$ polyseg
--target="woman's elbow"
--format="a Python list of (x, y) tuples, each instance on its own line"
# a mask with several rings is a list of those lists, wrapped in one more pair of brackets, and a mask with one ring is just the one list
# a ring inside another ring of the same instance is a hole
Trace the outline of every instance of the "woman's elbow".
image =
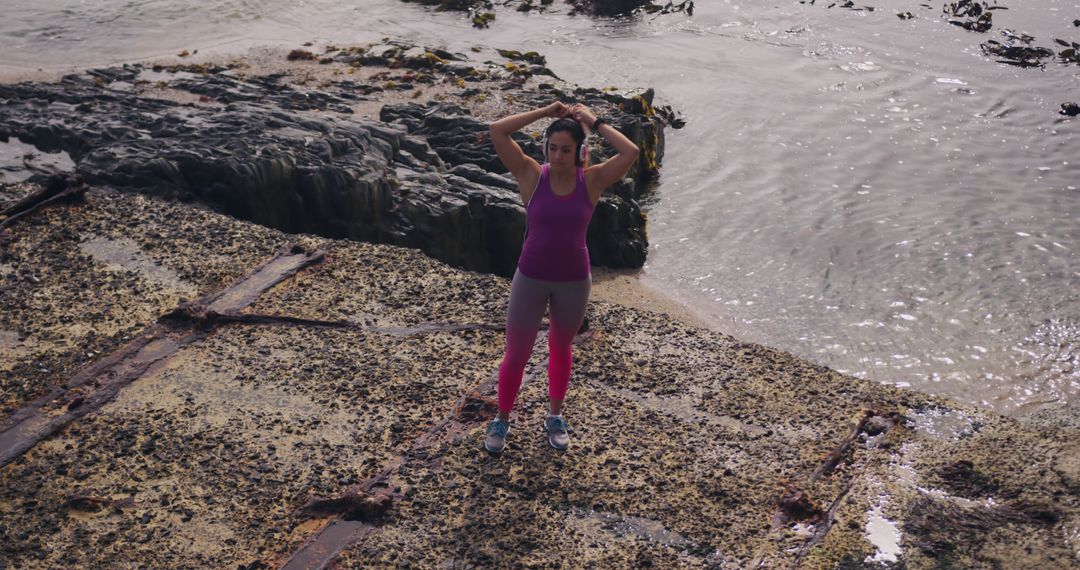
[(635, 160), (639, 157), (640, 153), (639, 147), (635, 144), (631, 144), (627, 152), (628, 156)]

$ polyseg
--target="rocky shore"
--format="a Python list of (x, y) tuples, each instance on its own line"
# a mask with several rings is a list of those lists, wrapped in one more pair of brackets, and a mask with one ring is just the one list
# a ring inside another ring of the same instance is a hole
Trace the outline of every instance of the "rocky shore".
[[(4, 171), (41, 174), (0, 188), (0, 362), (0, 568), (113, 567), (189, 568), (548, 567), (832, 568), (1069, 567), (1080, 561), (1080, 421), (1070, 409), (1017, 420), (855, 378), (652, 311), (595, 301), (589, 331), (578, 339), (567, 415), (575, 429), (568, 453), (547, 449), (538, 430), (546, 399), (544, 350), (533, 355), (506, 453), (492, 457), (480, 447), (503, 343), (501, 328), (509, 285), (501, 264), (520, 214), (495, 165), (483, 164), (483, 141), (469, 142), (486, 119), (555, 95), (561, 89), (539, 63), (500, 63), (499, 77), (428, 84), (417, 78), (428, 69), (349, 60), (377, 55), (369, 48), (295, 56), (288, 79), (227, 68), (116, 68), (61, 82), (0, 86), (0, 129), (41, 151), (65, 150), (87, 187), (70, 174), (50, 181), (73, 197), (17, 215), (6, 208), (47, 185), (36, 155)], [(634, 202), (662, 155), (661, 119), (649, 98), (580, 90), (652, 150), (609, 204), (610, 259), (622, 259), (644, 242), (643, 217)], [(457, 245), (423, 242), (435, 234)], [(275, 188), (263, 201), (253, 192)]]
[[(598, 205), (588, 240), (594, 264), (611, 267), (642, 267), (647, 246), (644, 216), (636, 202), (661, 166), (665, 123), (680, 124), (672, 111), (654, 108), (651, 90), (621, 94), (573, 87), (555, 79), (540, 55), (503, 52), (504, 62), (475, 64), (464, 55), (389, 43), (345, 48), (329, 47), (319, 55), (301, 49), (288, 54), (295, 71), (249, 75), (236, 65), (124, 66), (68, 76), (56, 83), (0, 84), (0, 141), (34, 146), (19, 158), (21, 171), (31, 173), (41, 157), (61, 152), (88, 183), (210, 204), (228, 214), (282, 230), (415, 247), (438, 259), (468, 269), (512, 276), (524, 232), (524, 209), (487, 136), (487, 112), (535, 107), (559, 99), (587, 102), (640, 145), (642, 157), (627, 179)], [(538, 154), (539, 133), (520, 134), (517, 139), (528, 151)], [(386, 92), (407, 94), (410, 101), (386, 105)], [(612, 152), (596, 140), (594, 156), (601, 161)], [(373, 101), (380, 101), (378, 116), (363, 116)]]

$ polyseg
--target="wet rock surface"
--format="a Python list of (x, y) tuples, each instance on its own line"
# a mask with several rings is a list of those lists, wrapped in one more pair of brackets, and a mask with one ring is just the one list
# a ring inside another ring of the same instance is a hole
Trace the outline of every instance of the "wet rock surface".
[[(534, 92), (527, 81), (550, 70), (529, 61), (474, 66), (463, 56), (406, 45), (390, 43), (352, 48), (331, 48), (314, 65), (338, 66), (338, 73), (361, 66), (383, 66), (386, 79), (359, 83), (345, 79), (323, 82), (319, 89), (300, 88), (286, 80), (283, 72), (249, 77), (234, 68), (212, 65), (149, 69), (138, 66), (104, 69), (66, 77), (59, 83), (0, 85), (0, 141), (17, 139), (44, 152), (66, 151), (88, 183), (208, 203), (231, 215), (286, 231), (415, 247), (443, 261), (469, 269), (512, 276), (524, 231), (524, 209), (486, 137), (486, 122), (473, 117), (468, 109), (456, 105), (387, 106), (380, 120), (351, 117), (373, 93), (436, 84), (459, 88), (469, 98), (469, 82), (519, 94), (524, 104), (545, 104), (556, 98), (586, 102), (605, 113), (643, 149), (642, 160), (622, 186), (598, 207), (589, 237), (593, 263), (614, 267), (641, 267), (647, 250), (645, 219), (635, 201), (658, 172), (662, 158), (664, 117), (678, 120), (670, 110), (653, 108), (651, 91), (622, 95), (544, 83)], [(177, 102), (147, 94), (148, 85), (197, 97), (197, 102)], [(409, 68), (399, 79), (389, 79), (391, 69)], [(598, 161), (612, 152), (597, 144)]]
[[(242, 312), (357, 324), (343, 329), (291, 324), (221, 323), (125, 388), (112, 402), (64, 428), (0, 469), (0, 555), (16, 567), (274, 567), (282, 564), (333, 520), (368, 525), (363, 533), (344, 534), (336, 567), (475, 565), (659, 567), (855, 566), (880, 554), (866, 528), (873, 511), (899, 527), (900, 561), (910, 567), (1009, 565), (1018, 559), (1037, 567), (1065, 567), (1075, 562), (1076, 496), (1075, 425), (1053, 420), (1024, 423), (954, 406), (929, 396), (853, 379), (774, 350), (681, 324), (667, 316), (595, 302), (590, 333), (578, 339), (567, 415), (573, 428), (571, 449), (562, 455), (550, 449), (538, 429), (546, 403), (545, 352), (534, 353), (504, 454), (492, 457), (480, 447), (504, 338), (499, 330), (509, 289), (506, 279), (455, 269), (410, 249), (303, 236), (304, 249), (325, 251), (326, 258), (261, 295)], [(188, 296), (211, 294), (261, 264), (293, 237), (198, 208), (145, 196), (91, 188), (86, 203), (45, 209), (12, 227), (15, 238), (3, 264), (17, 263), (16, 276), (31, 270), (41, 283), (15, 279), (0, 295), (6, 307), (50, 295), (12, 318), (6, 308), (0, 362), (14, 373), (0, 393), (16, 407), (41, 383), (63, 383), (63, 376), (94, 361)], [(43, 355), (29, 337), (60, 340)], [(34, 364), (49, 361), (57, 370), (44, 377)], [(107, 243), (125, 254), (93, 252)], [(150, 268), (148, 263), (169, 269), (178, 281)], [(449, 330), (436, 325), (494, 325)]]

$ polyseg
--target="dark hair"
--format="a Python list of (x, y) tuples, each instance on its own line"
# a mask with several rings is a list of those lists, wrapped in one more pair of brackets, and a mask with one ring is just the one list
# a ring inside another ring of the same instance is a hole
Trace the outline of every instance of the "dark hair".
[(544, 148), (542, 149), (546, 159), (548, 141), (554, 133), (562, 131), (569, 132), (577, 144), (575, 151), (575, 162), (579, 165), (583, 164), (580, 158), (581, 146), (585, 143), (586, 135), (583, 126), (575, 120), (567, 117), (563, 117), (552, 122), (546, 129), (543, 141)]

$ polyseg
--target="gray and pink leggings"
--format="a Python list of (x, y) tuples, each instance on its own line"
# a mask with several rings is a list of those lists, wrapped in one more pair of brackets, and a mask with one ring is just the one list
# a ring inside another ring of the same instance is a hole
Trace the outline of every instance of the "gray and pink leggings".
[(550, 354), (548, 367), (549, 385), (549, 399), (564, 400), (567, 391), (571, 368), (572, 342), (583, 321), (591, 288), (591, 277), (579, 281), (561, 282), (532, 279), (518, 270), (513, 278), (507, 315), (505, 355), (499, 370), (498, 391), (498, 404), (501, 412), (511, 411), (521, 385), (523, 373), (532, 351), (545, 309), (550, 305), (548, 340)]

